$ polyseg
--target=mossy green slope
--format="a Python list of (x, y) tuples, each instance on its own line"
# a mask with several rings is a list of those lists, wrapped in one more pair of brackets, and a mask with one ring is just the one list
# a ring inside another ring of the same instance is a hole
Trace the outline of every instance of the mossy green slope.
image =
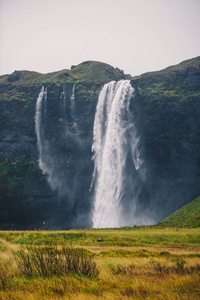
[(30, 99), (35, 90), (38, 94), (38, 89), (43, 85), (50, 86), (54, 84), (59, 86), (63, 84), (71, 84), (76, 83), (77, 91), (82, 90), (81, 94), (87, 94), (88, 90), (99, 93), (102, 86), (106, 83), (113, 80), (129, 79), (131, 75), (126, 75), (123, 71), (118, 68), (115, 68), (105, 63), (100, 62), (96, 61), (86, 61), (76, 66), (72, 66), (71, 70), (67, 69), (60, 70), (60, 71), (43, 74), (36, 72), (23, 70), (21, 71), (15, 71), (11, 74), (0, 76), (0, 101), (5, 100), (5, 101), (14, 100), (22, 100), (26, 98)]
[(124, 79), (130, 76), (124, 75), (123, 71), (117, 68), (113, 68), (113, 67), (107, 64), (96, 61), (86, 61), (76, 66), (72, 66), (72, 72), (71, 72), (74, 77), (80, 81), (93, 82), (99, 83), (101, 82), (105, 82), (103, 83), (113, 80), (117, 80)]
[(134, 86), (138, 87), (137, 92), (142, 98), (146, 99), (147, 104), (154, 102), (164, 103), (166, 99), (166, 101), (173, 101), (177, 103), (177, 105), (181, 103), (187, 103), (188, 101), (195, 100), (200, 97), (199, 71), (200, 69), (200, 56), (195, 58), (184, 61), (177, 65), (169, 67), (163, 70), (154, 72), (149, 72), (133, 78)]
[(155, 76), (160, 75), (171, 75), (171, 72), (181, 71), (185, 71), (188, 67), (189, 69), (191, 68), (195, 70), (196, 69), (198, 70), (200, 66), (200, 56), (197, 57), (183, 61), (180, 63), (176, 65), (173, 65), (159, 71), (149, 72), (143, 74), (138, 77), (147, 77), (151, 75)]
[(44, 84), (49, 82), (53, 83), (78, 82), (89, 82), (104, 83), (108, 82), (112, 80), (118, 80), (128, 78), (130, 78), (130, 75), (125, 75), (123, 71), (118, 68), (115, 68), (108, 64), (96, 61), (86, 61), (76, 66), (71, 66), (72, 70), (65, 69), (55, 72), (44, 74), (32, 71), (28, 71), (24, 70), (20, 71), (15, 71), (11, 74), (4, 75), (0, 76), (0, 84), (11, 84), (14, 86), (29, 85), (34, 83), (37, 84)]
[(162, 221), (159, 225), (173, 226), (180, 227), (194, 227), (192, 228), (200, 227), (200, 196), (194, 200), (181, 208)]

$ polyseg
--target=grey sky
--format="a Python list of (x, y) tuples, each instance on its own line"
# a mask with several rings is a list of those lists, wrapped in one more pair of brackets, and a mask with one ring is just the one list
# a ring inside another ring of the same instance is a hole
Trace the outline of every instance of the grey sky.
[(104, 62), (119, 68), (132, 75), (137, 75), (149, 71), (158, 70), (196, 56), (200, 55), (200, 0), (0, 0), (0, 74), (11, 73), (15, 70), (30, 70), (44, 73), (56, 71), (78, 64), (86, 60), (95, 60)]

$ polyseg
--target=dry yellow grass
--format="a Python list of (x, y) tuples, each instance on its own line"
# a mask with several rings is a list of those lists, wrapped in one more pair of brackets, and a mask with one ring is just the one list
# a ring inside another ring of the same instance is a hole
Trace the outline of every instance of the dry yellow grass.
[[(13, 254), (21, 250), (21, 245), (14, 244), (1, 239), (0, 264), (0, 299), (5, 300), (9, 299), (16, 300), (47, 300), (65, 299), (78, 300), (93, 300), (148, 299), (171, 300), (187, 300), (200, 299), (200, 250), (195, 243), (195, 248), (186, 245), (179, 248), (163, 247), (127, 247), (95, 245), (84, 246), (94, 254), (94, 259), (97, 263), (101, 271), (97, 279), (81, 275), (71, 275), (60, 277), (42, 278), (44, 277), (32, 278), (26, 278), (19, 271), (15, 260)], [(119, 252), (109, 252), (111, 249)]]

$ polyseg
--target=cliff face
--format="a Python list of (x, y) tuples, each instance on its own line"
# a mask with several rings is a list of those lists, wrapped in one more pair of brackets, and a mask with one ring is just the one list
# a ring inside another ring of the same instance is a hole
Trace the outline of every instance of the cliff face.
[[(0, 76), (0, 120), (1, 124), (0, 139), (0, 223), (1, 228), (54, 228), (87, 227), (91, 226), (92, 192), (89, 193), (93, 170), (93, 163), (91, 159), (91, 150), (94, 118), (99, 92), (103, 85), (108, 81), (131, 78), (121, 71), (103, 63), (93, 62), (86, 62), (67, 70), (44, 75), (38, 73), (26, 71), (15, 71), (12, 75)], [(144, 177), (140, 184), (138, 195), (141, 201), (137, 211), (146, 210), (158, 221), (200, 194), (200, 117), (200, 57), (158, 72), (144, 74), (131, 80), (132, 84), (135, 90), (135, 96), (131, 101), (131, 109), (138, 134), (140, 138), (140, 151), (143, 162)], [(47, 98), (46, 111), (42, 118), (42, 136), (46, 146), (46, 165), (51, 171), (51, 176), (43, 175), (38, 165), (38, 152), (35, 125), (36, 102), (42, 86), (47, 87)], [(75, 103), (73, 108), (72, 95), (75, 83)]]
[[(141, 147), (144, 163), (144, 168), (146, 173), (144, 186), (141, 192), (141, 202), (149, 203), (145, 199), (153, 199), (154, 204), (157, 209), (151, 213), (156, 214), (157, 220), (161, 219), (169, 215), (173, 211), (198, 196), (200, 192), (200, 156), (199, 154), (200, 144), (200, 57), (183, 62), (176, 66), (170, 67), (160, 72), (148, 73), (132, 80), (136, 90), (136, 96), (133, 102), (133, 112), (137, 121), (138, 131), (141, 137)], [(151, 211), (151, 207), (146, 204), (145, 207)]]
[[(89, 191), (92, 178), (93, 166), (91, 159), (91, 149), (94, 117), (100, 88), (108, 81), (124, 79), (126, 77), (121, 71), (103, 63), (89, 61), (73, 67), (71, 71), (65, 70), (45, 75), (27, 71), (15, 71), (12, 75), (0, 76), (0, 93), (1, 97), (0, 106), (1, 115), (0, 148), (0, 181), (0, 224), (2, 228), (32, 228), (36, 227), (53, 228), (87, 227), (91, 226), (91, 217), (92, 197)], [(46, 113), (42, 115), (42, 141), (46, 148), (46, 159), (45, 163), (51, 174), (43, 175), (38, 165), (39, 156), (35, 126), (36, 101), (43, 85), (47, 90), (47, 96)], [(75, 93), (74, 108), (70, 98), (72, 94), (73, 86), (75, 86)], [(61, 94), (65, 91), (65, 100)], [(76, 124), (77, 129), (73, 128)]]

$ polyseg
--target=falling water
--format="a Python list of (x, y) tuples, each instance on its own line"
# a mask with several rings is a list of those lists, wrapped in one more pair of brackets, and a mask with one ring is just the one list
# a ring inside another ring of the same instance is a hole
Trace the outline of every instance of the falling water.
[[(35, 123), (39, 156), (39, 166), (43, 173), (47, 175), (48, 182), (53, 190), (57, 190), (60, 197), (66, 194), (68, 199), (73, 203), (77, 191), (76, 187), (77, 183), (77, 179), (75, 175), (73, 180), (66, 182), (65, 175), (66, 170), (63, 166), (69, 167), (71, 156), (71, 154), (67, 160), (67, 153), (63, 159), (59, 146), (59, 137), (62, 137), (63, 148), (70, 143), (74, 145), (79, 142), (77, 135), (78, 135), (78, 126), (75, 120), (75, 85), (69, 93), (65, 85), (63, 85), (59, 99), (55, 99), (55, 108), (58, 112), (54, 121), (47, 117), (47, 89), (43, 86), (38, 96), (36, 104)], [(57, 140), (56, 145), (52, 143), (52, 138), (49, 133), (52, 120), (55, 122), (53, 126), (57, 126)], [(72, 126), (70, 126), (70, 119)]]
[(68, 131), (67, 123), (66, 110), (66, 103), (67, 105), (66, 96), (66, 89), (65, 85), (63, 85), (63, 89), (60, 96), (60, 106), (59, 104), (60, 108), (59, 115), (60, 116), (59, 121), (61, 125), (62, 123), (62, 127), (64, 131)]
[(65, 117), (66, 113), (66, 98), (65, 85), (63, 85), (63, 91), (61, 93), (60, 100), (61, 98), (63, 109), (63, 113)]
[(72, 92), (70, 98), (70, 106), (72, 118), (74, 118), (75, 110), (75, 85), (74, 83), (72, 90)]
[(43, 85), (42, 88), (37, 99), (36, 106), (35, 123), (36, 132), (37, 138), (37, 142), (39, 153), (39, 165), (42, 170), (42, 164), (43, 166), (42, 159), (43, 154), (42, 139), (43, 139), (42, 132), (42, 100), (45, 99), (45, 114), (46, 112), (46, 108), (47, 92), (47, 88), (43, 88), (45, 87)]
[(71, 117), (73, 124), (73, 129), (75, 134), (79, 133), (78, 132), (78, 128), (77, 124), (75, 120), (75, 85), (74, 83), (72, 90), (72, 92), (70, 98), (70, 109)]
[[(94, 163), (94, 168), (93, 181), (95, 192), (93, 220), (93, 228), (106, 227), (118, 227), (122, 225), (128, 225), (131, 221), (126, 218), (123, 213), (123, 201), (127, 201), (126, 184), (128, 180), (128, 158), (130, 156), (135, 174), (139, 170), (141, 163), (138, 147), (139, 138), (137, 137), (131, 114), (129, 110), (130, 99), (133, 95), (134, 90), (131, 85), (129, 80), (122, 80), (118, 82), (113, 81), (105, 85), (100, 93), (96, 110), (93, 132), (93, 143), (92, 147)], [(134, 199), (130, 199), (133, 201), (132, 209), (134, 212)], [(132, 190), (132, 198), (134, 191)]]
[[(36, 105), (35, 124), (37, 138), (37, 142), (39, 154), (39, 166), (43, 173), (47, 175), (48, 177), (48, 181), (52, 189), (55, 190), (59, 185), (59, 180), (55, 175), (54, 177), (54, 172), (51, 154), (50, 153), (50, 148), (49, 143), (46, 139), (44, 133), (44, 126), (46, 121), (47, 105), (47, 87), (42, 86), (42, 88), (37, 99)], [(44, 107), (43, 104), (43, 99), (44, 101)]]

